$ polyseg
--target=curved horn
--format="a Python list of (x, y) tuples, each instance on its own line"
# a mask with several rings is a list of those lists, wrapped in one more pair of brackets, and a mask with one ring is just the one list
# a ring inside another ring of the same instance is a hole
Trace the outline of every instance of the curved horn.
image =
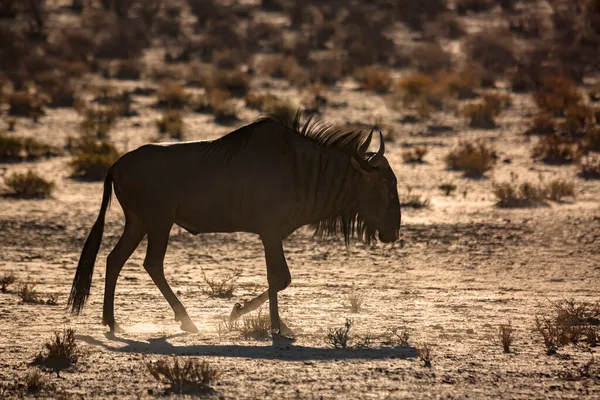
[(381, 131), (379, 131), (380, 137), (380, 147), (377, 153), (378, 156), (383, 156), (385, 151), (385, 148), (384, 139), (383, 135)]
[(373, 129), (372, 129), (364, 143), (360, 146), (359, 150), (359, 154), (363, 154), (364, 155), (366, 153), (371, 142), (373, 131)]

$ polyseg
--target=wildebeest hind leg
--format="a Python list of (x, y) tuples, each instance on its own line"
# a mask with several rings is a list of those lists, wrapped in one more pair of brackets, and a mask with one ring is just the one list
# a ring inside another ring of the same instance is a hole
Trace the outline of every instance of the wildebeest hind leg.
[(148, 247), (144, 264), (145, 268), (175, 313), (175, 320), (181, 322), (181, 329), (185, 331), (194, 333), (199, 332), (193, 323), (184, 307), (170, 287), (164, 275), (164, 258), (166, 251), (171, 226), (168, 226), (164, 229), (148, 231)]
[(125, 213), (126, 221), (124, 231), (116, 245), (107, 258), (107, 267), (105, 281), (105, 286), (103, 308), (103, 324), (109, 326), (111, 333), (119, 330), (114, 317), (114, 298), (116, 285), (119, 274), (127, 260), (137, 247), (145, 235), (145, 231), (143, 225), (134, 215)]

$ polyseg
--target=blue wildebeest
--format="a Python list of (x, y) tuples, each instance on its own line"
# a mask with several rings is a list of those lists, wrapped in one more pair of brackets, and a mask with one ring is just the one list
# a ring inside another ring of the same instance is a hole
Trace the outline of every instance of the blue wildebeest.
[(312, 225), (320, 236), (343, 234), (347, 246), (353, 236), (370, 243), (378, 235), (381, 242), (394, 242), (399, 238), (400, 210), (396, 178), (384, 155), (384, 142), (380, 131), (380, 149), (376, 152), (367, 152), (373, 134), (326, 124), (309, 120), (301, 126), (299, 112), (294, 119), (269, 115), (213, 141), (145, 145), (122, 156), (110, 169), (104, 182), (104, 191), (99, 215), (83, 247), (69, 299), (73, 313), (80, 313), (89, 295), (94, 264), (102, 239), (105, 215), (110, 202), (113, 188), (125, 215), (124, 233), (108, 257), (103, 306), (103, 322), (113, 332), (117, 327), (114, 316), (114, 293), (119, 272), (146, 234), (147, 250), (143, 265), (170, 305), (183, 331), (198, 332), (183, 306), (165, 279), (163, 263), (171, 228), (175, 223), (193, 234), (204, 232), (248, 232), (258, 234), (264, 246), (267, 269), (268, 290), (243, 305), (236, 304), (230, 316), (231, 321), (257, 308), (269, 299), (272, 334), (282, 336), (289, 332), (279, 318), (277, 293), (290, 285), (291, 278), (281, 241), (303, 225)]

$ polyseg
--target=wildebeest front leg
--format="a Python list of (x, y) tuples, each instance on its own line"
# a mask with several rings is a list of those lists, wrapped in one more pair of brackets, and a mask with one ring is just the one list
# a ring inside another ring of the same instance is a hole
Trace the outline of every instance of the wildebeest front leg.
[(284, 290), (291, 282), (291, 275), (284, 255), (282, 243), (280, 234), (272, 237), (261, 237), (264, 245), (267, 268), (267, 277), (269, 288), (267, 292), (268, 294), (272, 335), (285, 335), (282, 329), (282, 324), (279, 317), (277, 292)]
[(175, 313), (175, 321), (181, 321), (181, 329), (188, 332), (197, 333), (198, 331), (196, 327), (193, 323), (184, 307), (170, 287), (164, 275), (164, 258), (166, 251), (170, 229), (170, 225), (168, 229), (148, 232), (148, 247), (144, 263), (144, 267), (167, 301)]

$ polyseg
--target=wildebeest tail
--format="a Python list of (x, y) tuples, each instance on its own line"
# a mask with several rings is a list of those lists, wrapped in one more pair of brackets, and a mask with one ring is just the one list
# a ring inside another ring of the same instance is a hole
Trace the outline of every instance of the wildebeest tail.
[(109, 208), (112, 194), (112, 167), (108, 172), (105, 179), (102, 202), (98, 217), (89, 234), (84, 245), (78, 264), (72, 287), (68, 301), (68, 305), (72, 307), (71, 311), (75, 314), (79, 314), (85, 304), (90, 293), (93, 271), (96, 259), (101, 243), (103, 234), (106, 212)]

